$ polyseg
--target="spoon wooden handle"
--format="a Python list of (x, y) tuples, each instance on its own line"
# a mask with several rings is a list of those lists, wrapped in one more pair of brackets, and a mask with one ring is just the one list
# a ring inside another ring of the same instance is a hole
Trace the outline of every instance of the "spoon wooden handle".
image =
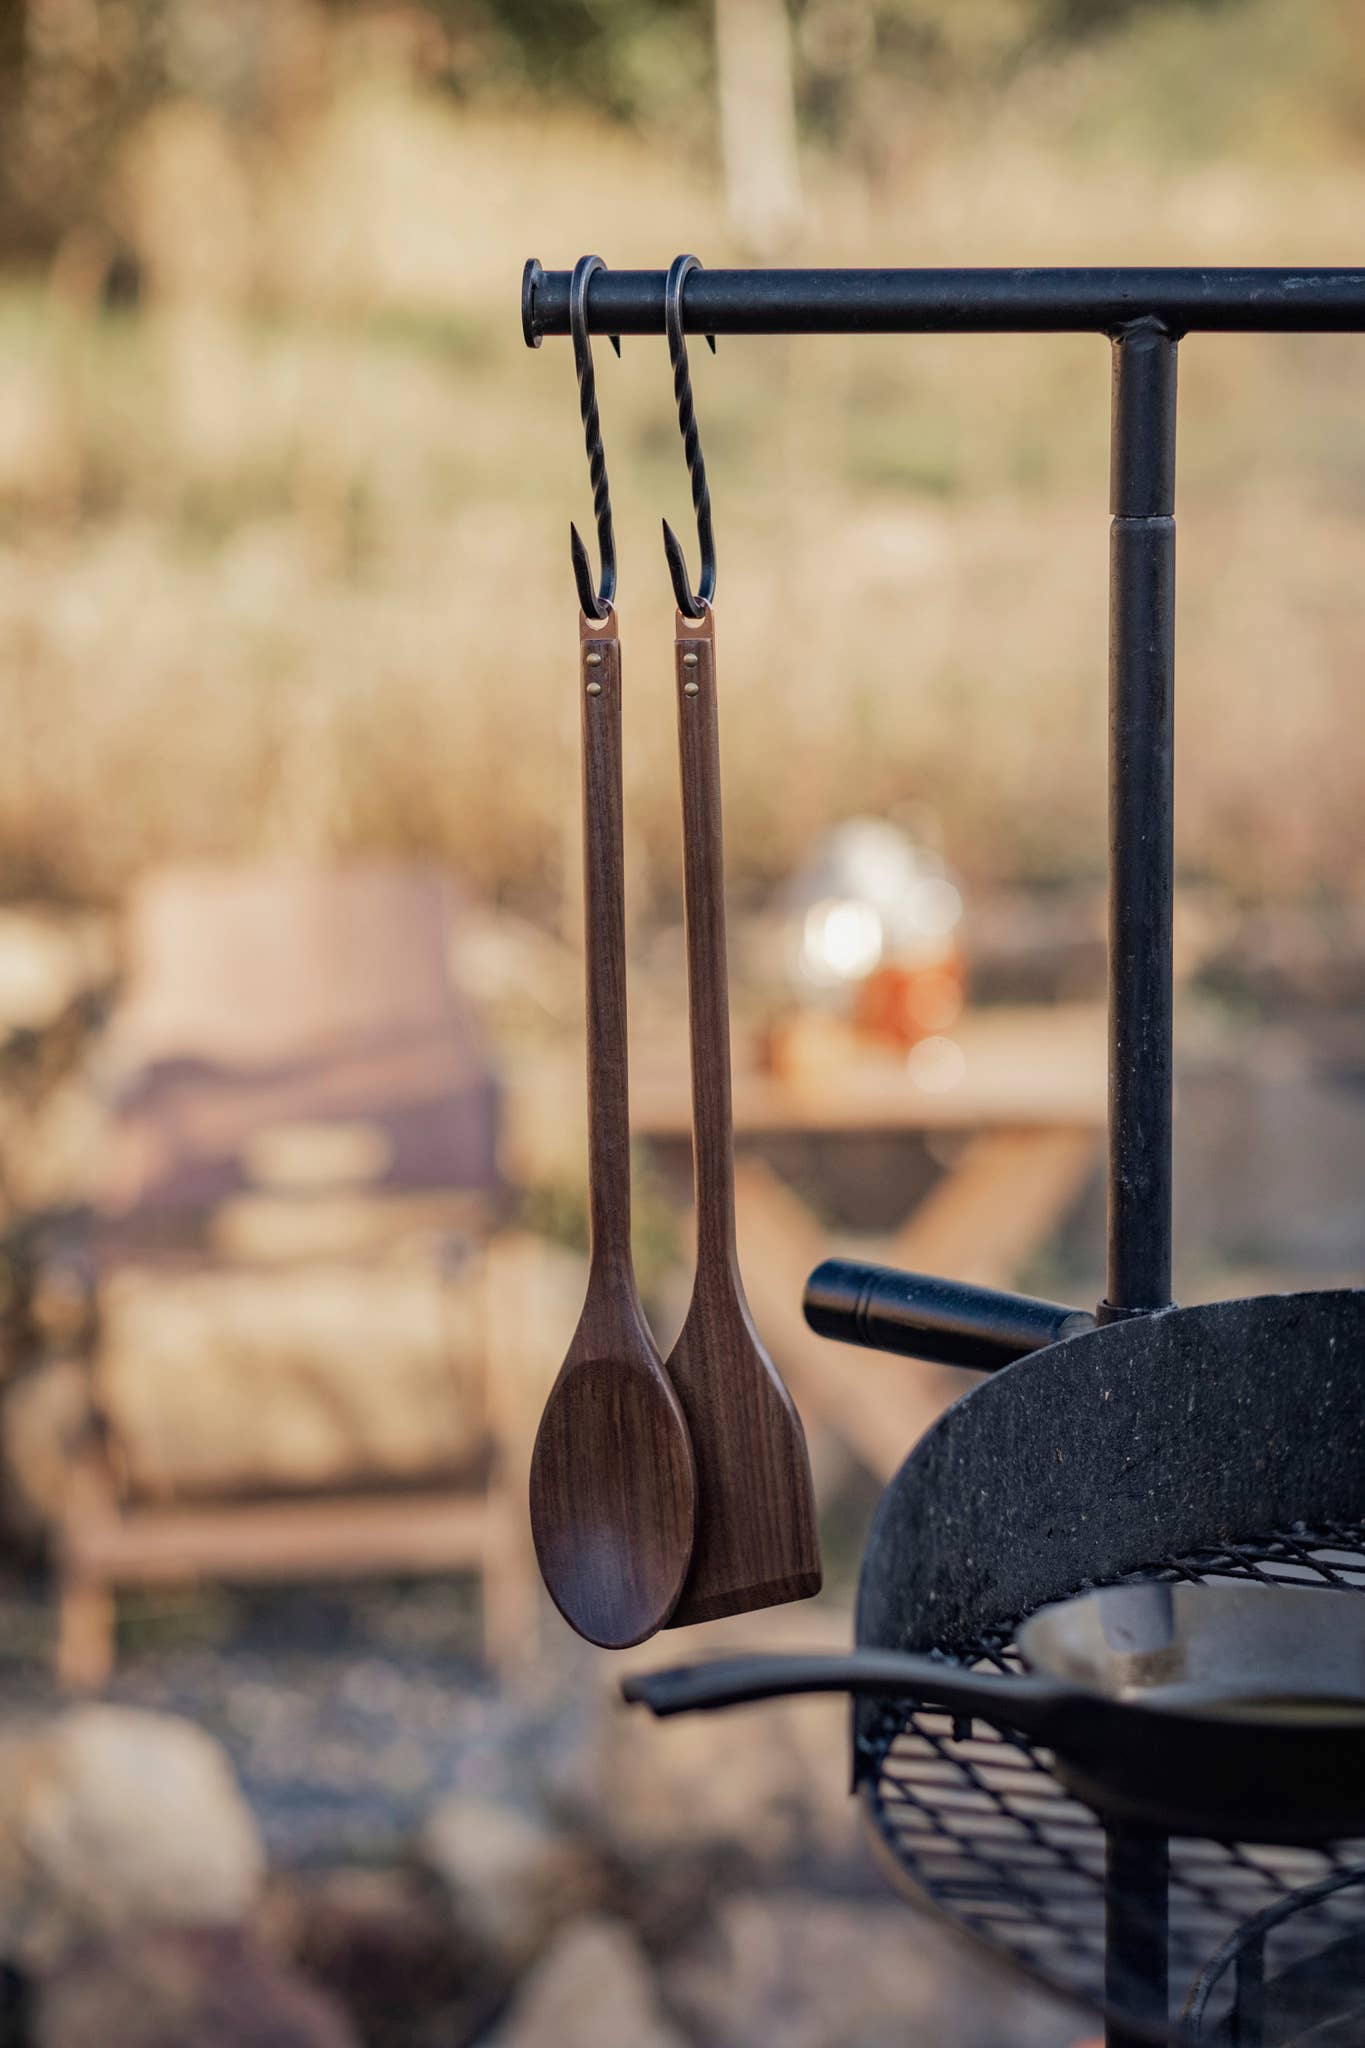
[(601, 623), (580, 616), (581, 708), (590, 1230), (594, 1272), (620, 1280), (630, 1270), (630, 1165), (621, 731), (621, 655), (615, 612)]

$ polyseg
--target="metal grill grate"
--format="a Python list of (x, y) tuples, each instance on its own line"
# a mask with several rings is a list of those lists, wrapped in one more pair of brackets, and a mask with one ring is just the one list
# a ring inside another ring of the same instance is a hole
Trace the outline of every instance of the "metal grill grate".
[[(1099, 2007), (1106, 1994), (1106, 1833), (1096, 1816), (1067, 1793), (1050, 1771), (1050, 1754), (1019, 1737), (959, 1723), (940, 1711), (889, 1709), (877, 1732), (871, 1802), (876, 1824), (897, 1865), (915, 1891), (971, 1933), (1001, 1950), (1053, 1988)], [(1172, 2007), (1183, 2039), (1270, 2048), (1299, 2038), (1304, 2021), (1287, 1993), (1307, 1962), (1365, 1940), (1365, 1885), (1350, 1880), (1365, 1869), (1365, 1840), (1304, 1849), (1179, 1838), (1170, 1844), (1169, 1943)], [(1223, 1578), (1365, 1591), (1365, 1522), (1294, 1529), (1174, 1559), (1125, 1575), (1126, 1580), (1202, 1581)], [(962, 1642), (943, 1654), (972, 1667), (1012, 1672), (1023, 1668), (1008, 1630)], [(1111, 1962), (1107, 1995), (1117, 2003)]]

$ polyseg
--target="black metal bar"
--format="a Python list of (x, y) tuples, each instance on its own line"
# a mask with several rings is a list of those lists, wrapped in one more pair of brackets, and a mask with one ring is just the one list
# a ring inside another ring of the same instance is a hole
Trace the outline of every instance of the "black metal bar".
[[(921, 269), (701, 270), (688, 281), (684, 325), (688, 332), (708, 334), (1085, 331), (1113, 334), (1141, 318), (1154, 318), (1174, 336), (1193, 331), (1365, 331), (1365, 270), (1315, 269)], [(588, 327), (595, 334), (664, 334), (665, 272), (607, 270), (594, 276), (588, 295)], [(528, 345), (569, 332), (569, 271), (546, 271), (532, 258), (523, 275), (523, 329)]]
[(1106, 1904), (1105, 1981), (1106, 2005), (1143, 2023), (1131, 2028), (1111, 2018), (1105, 2033), (1106, 2048), (1150, 2048), (1154, 2030), (1168, 2024), (1169, 1932), (1169, 1845), (1164, 1837), (1109, 1829), (1106, 1836), (1105, 1900)]
[(1111, 465), (1109, 1055), (1108, 1281), (1100, 1318), (1147, 1313), (1169, 1304), (1171, 1275), (1173, 719), (1175, 534), (1174, 511), (1176, 343), (1157, 323), (1144, 320), (1114, 339)]
[(1047, 1301), (854, 1260), (828, 1259), (814, 1270), (807, 1281), (802, 1303), (808, 1325), (822, 1336), (884, 1352), (991, 1372), (1064, 1338), (1094, 1327), (1096, 1319), (1086, 1311)]

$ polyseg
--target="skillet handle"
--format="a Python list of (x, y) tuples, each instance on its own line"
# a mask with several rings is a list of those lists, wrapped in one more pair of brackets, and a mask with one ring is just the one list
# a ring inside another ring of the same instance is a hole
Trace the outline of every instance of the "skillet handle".
[(829, 1259), (813, 1270), (806, 1284), (802, 1303), (808, 1324), (819, 1335), (868, 1348), (983, 1371), (993, 1371), (1063, 1339), (1095, 1327), (1095, 1317), (1084, 1310), (1020, 1295), (853, 1260)]
[(622, 1681), (622, 1695), (628, 1702), (646, 1705), (658, 1718), (689, 1711), (709, 1711), (768, 1698), (820, 1692), (906, 1698), (1046, 1738), (1075, 1698), (1069, 1690), (1042, 1678), (989, 1676), (927, 1657), (863, 1649), (841, 1655), (751, 1655), (633, 1675)]

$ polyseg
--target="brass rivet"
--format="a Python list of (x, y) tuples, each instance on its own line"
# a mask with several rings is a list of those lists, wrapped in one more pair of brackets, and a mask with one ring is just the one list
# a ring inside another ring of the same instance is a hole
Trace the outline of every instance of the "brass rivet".
[(602, 655), (598, 652), (588, 652), (585, 657), (585, 665), (590, 666), (600, 666), (602, 662)]
[(689, 696), (695, 696), (699, 694), (699, 684), (694, 681), (690, 681), (684, 684), (684, 692)]
[(698, 657), (696, 653), (692, 652), (684, 654), (682, 658), (684, 666), (691, 667), (696, 667), (698, 664)]
[(602, 691), (602, 685), (598, 682), (594, 681), (588, 683), (586, 687), (586, 693), (593, 696), (600, 695)]

